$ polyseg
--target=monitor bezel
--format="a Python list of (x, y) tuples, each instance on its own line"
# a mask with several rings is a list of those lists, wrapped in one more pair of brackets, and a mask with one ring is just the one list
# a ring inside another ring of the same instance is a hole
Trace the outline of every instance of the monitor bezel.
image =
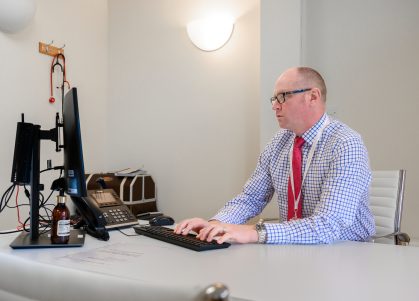
[(78, 99), (77, 88), (73, 87), (65, 95), (62, 109), (63, 123), (64, 157), (64, 176), (66, 184), (66, 188), (65, 190), (68, 195), (72, 197), (87, 197), (87, 191), (85, 174), (83, 152), (81, 132), (80, 119), (78, 103)]

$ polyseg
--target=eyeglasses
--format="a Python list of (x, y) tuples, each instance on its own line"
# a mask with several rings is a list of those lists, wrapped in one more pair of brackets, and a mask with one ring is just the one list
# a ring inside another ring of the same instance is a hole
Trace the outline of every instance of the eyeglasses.
[(290, 95), (306, 92), (311, 90), (313, 88), (304, 88), (306, 89), (302, 89), (278, 93), (279, 94), (270, 98), (270, 101), (273, 106), (276, 100), (279, 104), (283, 104), (286, 100), (285, 96)]

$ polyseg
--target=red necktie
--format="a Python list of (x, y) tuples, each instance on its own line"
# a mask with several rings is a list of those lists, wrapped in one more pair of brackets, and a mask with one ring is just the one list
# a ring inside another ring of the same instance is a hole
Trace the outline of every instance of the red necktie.
[(296, 195), (294, 196), (292, 191), (291, 182), (289, 178), (288, 185), (288, 220), (289, 220), (295, 217), (295, 209), (297, 209), (297, 213), (296, 217), (301, 219), (302, 215), (302, 195), (300, 196), (300, 200), (298, 206), (298, 208), (294, 208), (295, 204), (295, 201), (300, 193), (301, 189), (302, 181), (302, 146), (305, 142), (302, 137), (296, 137), (295, 139), (293, 148), (292, 165), (294, 181), (294, 190)]

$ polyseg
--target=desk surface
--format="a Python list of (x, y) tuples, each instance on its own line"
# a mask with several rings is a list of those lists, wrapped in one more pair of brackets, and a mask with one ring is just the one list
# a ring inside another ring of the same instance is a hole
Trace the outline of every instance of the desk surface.
[[(419, 300), (419, 287), (416, 282), (419, 271), (419, 248), (367, 243), (349, 242), (342, 242), (331, 245), (301, 246), (297, 245), (282, 246), (272, 245), (233, 245), (227, 249), (202, 252), (196, 252), (142, 236), (127, 237), (116, 231), (112, 231), (110, 240), (106, 242), (87, 237), (85, 246), (81, 248), (14, 250), (8, 247), (14, 236), (1, 236), (0, 241), (0, 258), (17, 258), (21, 261), (42, 263), (46, 271), (53, 264), (63, 267), (63, 271), (77, 270), (86, 272), (93, 277), (97, 275), (117, 277), (124, 280), (151, 284), (156, 286), (168, 284), (173, 287), (190, 288), (194, 293), (214, 282), (221, 282), (227, 285), (234, 300), (252, 300), (263, 301), (284, 299), (304, 300)], [(123, 232), (133, 234), (132, 228)]]

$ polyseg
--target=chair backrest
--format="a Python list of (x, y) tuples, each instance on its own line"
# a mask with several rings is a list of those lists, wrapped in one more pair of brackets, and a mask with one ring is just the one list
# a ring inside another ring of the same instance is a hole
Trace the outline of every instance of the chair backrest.
[(370, 190), (370, 207), (374, 216), (376, 228), (377, 236), (400, 232), (401, 219), (403, 203), (405, 176), (405, 170), (391, 170), (387, 171), (372, 171), (372, 180)]

